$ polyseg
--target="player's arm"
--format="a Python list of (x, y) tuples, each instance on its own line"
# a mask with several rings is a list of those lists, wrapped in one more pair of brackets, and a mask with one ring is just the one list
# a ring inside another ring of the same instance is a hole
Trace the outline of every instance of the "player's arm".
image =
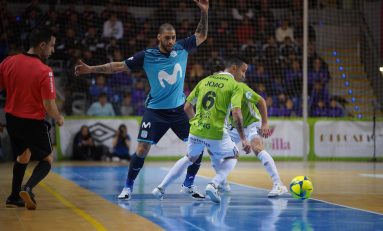
[(113, 62), (107, 63), (102, 65), (90, 66), (86, 64), (80, 60), (78, 65), (75, 66), (75, 74), (76, 76), (84, 74), (97, 73), (111, 74), (124, 71), (128, 71), (129, 69), (125, 62)]
[(262, 98), (261, 97), (256, 105), (260, 113), (261, 117), (262, 124), (261, 125), (261, 134), (264, 138), (268, 138), (270, 135), (270, 131), (268, 123), (267, 108), (265, 100)]
[(193, 118), (194, 118), (195, 115), (194, 106), (197, 102), (198, 98), (198, 88), (200, 84), (200, 81), (195, 88), (192, 91), (189, 95), (186, 100), (186, 102), (184, 106), (184, 110), (187, 115), (189, 119), (189, 120)]
[(241, 103), (243, 94), (243, 90), (240, 88), (238, 84), (236, 84), (233, 93), (231, 100), (231, 104), (232, 108), (231, 112), (232, 114), (234, 125), (236, 128), (240, 137), (243, 148), (243, 149), (246, 153), (250, 153), (251, 147), (245, 136), (243, 124), (243, 118), (241, 110)]
[(208, 14), (209, 4), (209, 0), (194, 0), (194, 1), (198, 6), (201, 10), (201, 18), (198, 24), (195, 32), (196, 40), (196, 45), (198, 46), (202, 43), (207, 39), (208, 29)]
[(46, 111), (49, 116), (56, 120), (56, 123), (60, 126), (62, 126), (64, 122), (64, 118), (59, 112), (57, 105), (55, 101), (55, 99), (44, 99), (43, 102), (44, 107)]

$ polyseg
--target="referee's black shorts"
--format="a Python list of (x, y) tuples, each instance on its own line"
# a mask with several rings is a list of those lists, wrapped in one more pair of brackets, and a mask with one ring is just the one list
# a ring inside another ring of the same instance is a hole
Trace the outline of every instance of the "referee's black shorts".
[(30, 149), (32, 155), (30, 159), (40, 161), (52, 153), (51, 139), (49, 133), (51, 126), (47, 121), (43, 120), (38, 120), (22, 118), (14, 116), (8, 113), (6, 113), (7, 130), (9, 134), (14, 155), (16, 157), (20, 155), (28, 148)]

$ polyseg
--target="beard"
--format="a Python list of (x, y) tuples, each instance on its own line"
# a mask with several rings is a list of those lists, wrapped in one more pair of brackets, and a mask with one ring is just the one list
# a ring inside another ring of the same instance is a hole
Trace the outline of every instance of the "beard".
[(169, 53), (172, 51), (173, 46), (168, 46), (165, 44), (160, 42), (160, 47), (164, 50)]

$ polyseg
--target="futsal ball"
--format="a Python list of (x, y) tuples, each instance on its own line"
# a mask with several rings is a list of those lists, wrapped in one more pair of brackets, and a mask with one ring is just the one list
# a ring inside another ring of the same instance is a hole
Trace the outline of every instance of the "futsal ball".
[(313, 191), (313, 186), (311, 181), (309, 177), (305, 176), (298, 176), (294, 178), (293, 179), (290, 184), (290, 191), (291, 195), (295, 198), (302, 199), (302, 200), (310, 198)]

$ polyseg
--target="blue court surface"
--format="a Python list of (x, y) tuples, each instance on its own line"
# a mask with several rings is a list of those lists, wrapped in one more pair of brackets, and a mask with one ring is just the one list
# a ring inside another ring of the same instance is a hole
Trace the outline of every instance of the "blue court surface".
[[(287, 195), (282, 198), (272, 199), (267, 198), (267, 190), (231, 183), (232, 192), (222, 195), (222, 200), (220, 204), (215, 204), (208, 199), (201, 201), (196, 201), (189, 197), (179, 193), (179, 189), (183, 180), (183, 176), (167, 189), (165, 199), (160, 201), (153, 197), (151, 193), (152, 189), (159, 184), (167, 172), (167, 169), (158, 167), (144, 167), (136, 181), (132, 200), (128, 201), (117, 200), (117, 196), (120, 192), (124, 183), (127, 172), (127, 167), (119, 167), (110, 166), (96, 167), (90, 166), (84, 167), (73, 166), (69, 167), (56, 167), (53, 171), (70, 180), (82, 187), (94, 192), (109, 201), (121, 207), (148, 219), (166, 230), (270, 230), (351, 230), (370, 231), (383, 230), (383, 215), (340, 206), (312, 199), (303, 201), (294, 199)], [(202, 177), (197, 177), (195, 183), (202, 192), (210, 179)]]

